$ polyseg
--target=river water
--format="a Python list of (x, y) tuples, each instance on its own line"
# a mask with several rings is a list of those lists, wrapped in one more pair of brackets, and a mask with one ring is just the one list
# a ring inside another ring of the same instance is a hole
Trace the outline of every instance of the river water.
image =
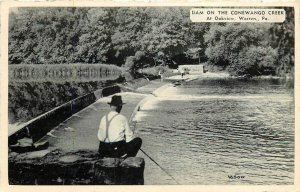
[[(202, 79), (188, 82), (175, 87), (170, 86), (151, 99), (141, 108), (136, 117), (138, 121), (137, 128), (138, 135), (143, 138), (143, 149), (154, 159), (171, 175), (181, 184), (261, 184), (265, 185), (274, 184), (293, 184), (294, 173), (294, 97), (292, 82), (270, 79), (250, 80), (224, 79)], [(172, 184), (170, 177), (162, 171), (151, 171), (159, 168), (153, 163), (148, 163), (145, 172), (145, 182), (149, 184)], [(231, 176), (236, 178), (231, 180)]]

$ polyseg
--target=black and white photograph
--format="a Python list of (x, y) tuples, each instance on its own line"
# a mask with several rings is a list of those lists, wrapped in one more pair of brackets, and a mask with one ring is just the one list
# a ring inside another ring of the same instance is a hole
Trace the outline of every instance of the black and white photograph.
[(7, 17), (7, 46), (7, 65), (7, 126), (7, 143), (2, 145), (8, 149), (7, 170), (8, 186), (47, 185), (53, 186), (68, 185), (195, 185), (288, 186), (295, 185), (296, 163), (296, 99), (295, 94), (296, 80), (296, 23), (299, 13), (294, 6), (194, 6), (9, 6)]

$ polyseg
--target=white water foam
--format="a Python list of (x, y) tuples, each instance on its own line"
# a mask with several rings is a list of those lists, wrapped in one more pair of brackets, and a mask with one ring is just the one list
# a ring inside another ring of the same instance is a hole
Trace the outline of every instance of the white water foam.
[(185, 101), (192, 100), (190, 101), (197, 100), (216, 99), (236, 100), (246, 100), (253, 99), (258, 100), (256, 99), (263, 100), (261, 99), (266, 100), (275, 101), (279, 99), (281, 100), (279, 101), (285, 101), (289, 102), (292, 100), (291, 98), (287, 96), (283, 97), (279, 97), (276, 95), (265, 96), (257, 95), (242, 96), (238, 95), (205, 95), (201, 96), (197, 95), (173, 95), (171, 96), (167, 95), (163, 95), (156, 98), (158, 103), (158, 101), (161, 101), (169, 100), (172, 101)]
[(147, 113), (142, 111), (140, 111), (136, 113), (133, 119), (133, 121), (137, 121), (136, 122), (140, 121), (145, 117), (147, 116)]
[(149, 98), (140, 108), (140, 110), (150, 110), (158, 108), (158, 105), (157, 105), (159, 101), (159, 99), (158, 101), (159, 97), (152, 97), (154, 98)]

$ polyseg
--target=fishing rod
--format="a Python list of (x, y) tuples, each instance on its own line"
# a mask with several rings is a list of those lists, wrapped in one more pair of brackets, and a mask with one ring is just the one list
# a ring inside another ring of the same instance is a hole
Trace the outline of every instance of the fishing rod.
[(164, 172), (176, 182), (176, 184), (181, 184), (170, 174), (162, 167), (152, 158), (141, 148), (140, 149), (141, 153), (142, 152), (153, 162)]
[[(172, 175), (167, 172), (167, 170), (166, 170), (161, 166), (149, 155), (141, 148), (139, 150), (143, 153), (153, 162), (165, 173), (170, 177), (177, 183), (175, 184), (180, 184)], [(136, 127), (136, 125), (137, 121), (132, 121), (133, 118), (133, 114), (130, 119), (131, 122), (134, 122), (133, 128), (134, 126), (133, 132), (135, 131)]]

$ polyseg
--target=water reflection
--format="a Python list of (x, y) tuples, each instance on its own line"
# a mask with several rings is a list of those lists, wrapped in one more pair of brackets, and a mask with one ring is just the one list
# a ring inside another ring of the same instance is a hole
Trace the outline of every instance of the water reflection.
[[(53, 82), (82, 82), (99, 81), (114, 80), (118, 78), (123, 73), (119, 72), (112, 72), (102, 73), (96, 70), (86, 71), (78, 71), (74, 73), (71, 72), (73, 71), (68, 71), (50, 70), (49, 72), (45, 71), (42, 74), (38, 73), (34, 73), (27, 70), (11, 70), (9, 76), (9, 81), (18, 82), (33, 82), (31, 81), (46, 82), (48, 81)], [(126, 76), (128, 75), (127, 73)]]

